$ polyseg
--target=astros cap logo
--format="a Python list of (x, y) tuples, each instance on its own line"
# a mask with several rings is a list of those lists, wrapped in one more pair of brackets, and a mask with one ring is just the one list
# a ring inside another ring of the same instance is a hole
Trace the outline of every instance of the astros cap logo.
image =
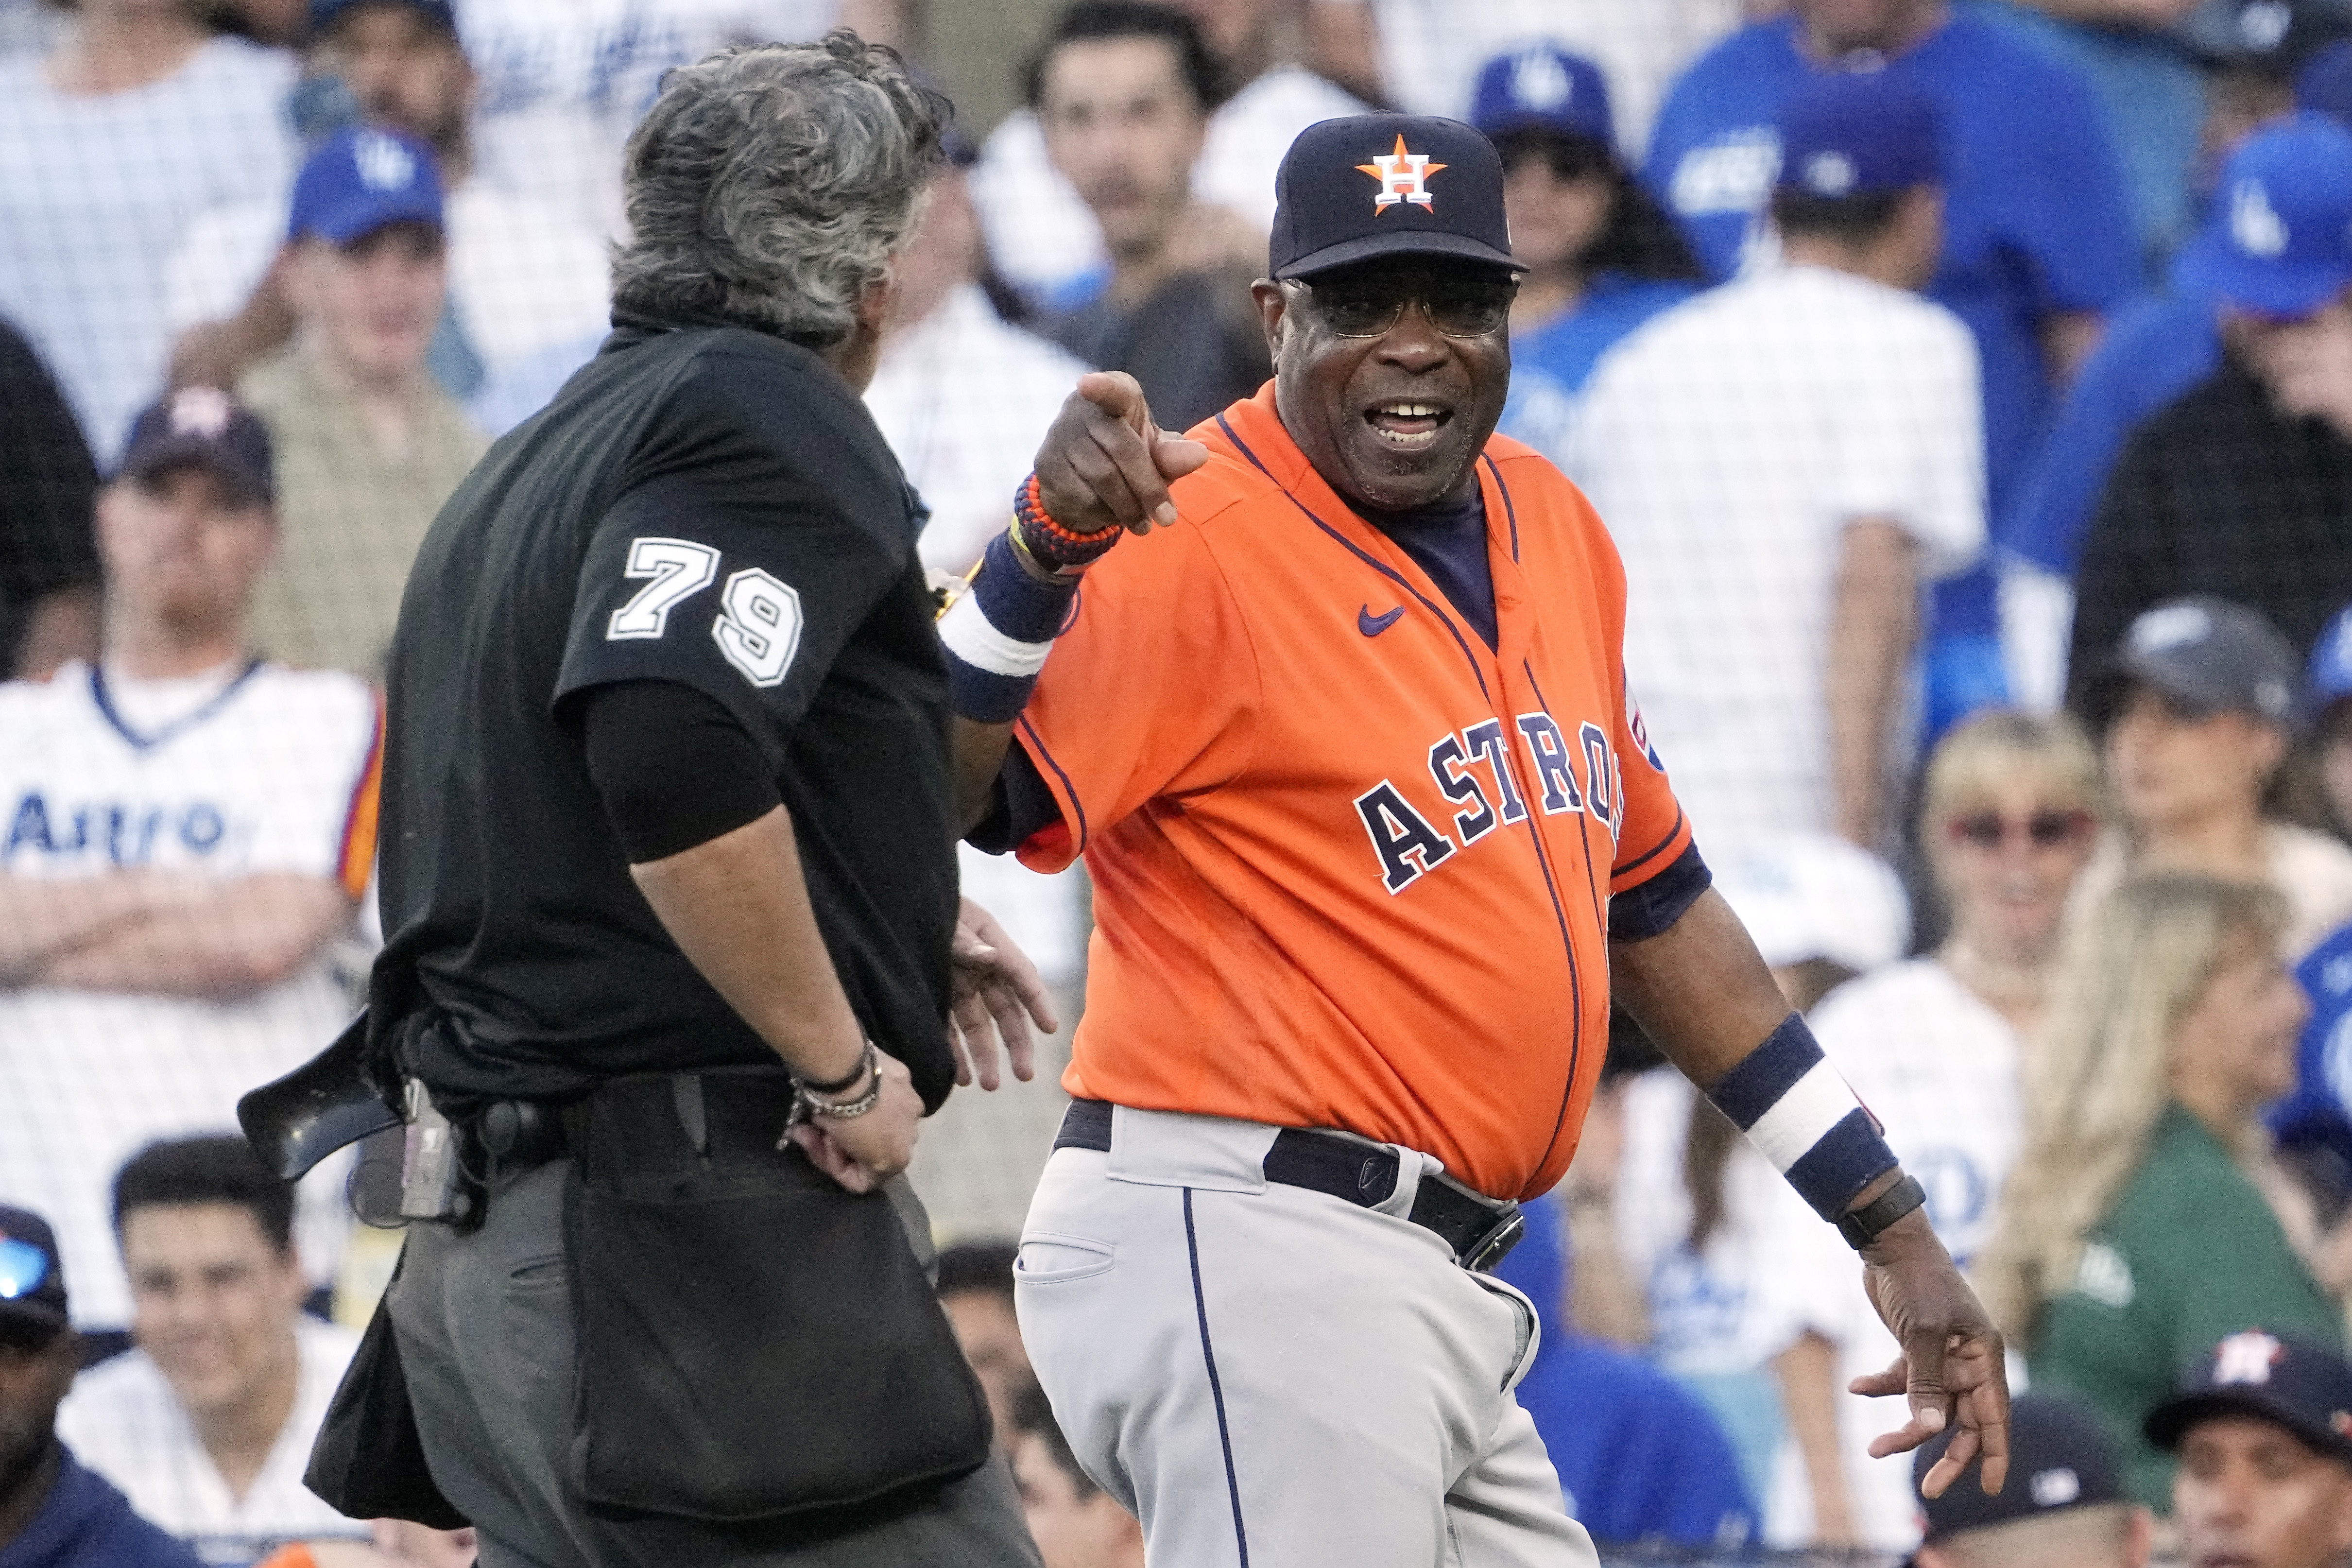
[(1428, 154), (1409, 153), (1402, 133), (1398, 133), (1393, 153), (1376, 155), (1370, 163), (1355, 165), (1356, 169), (1380, 181), (1382, 188), (1374, 197), (1376, 216), (1403, 202), (1433, 210), (1433, 196), (1425, 187), (1426, 177), (1449, 166), (1431, 162)]

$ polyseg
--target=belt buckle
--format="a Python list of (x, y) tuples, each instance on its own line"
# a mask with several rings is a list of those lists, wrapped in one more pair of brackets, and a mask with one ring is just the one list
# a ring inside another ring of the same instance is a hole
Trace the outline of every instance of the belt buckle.
[(1472, 1272), (1485, 1272), (1499, 1262), (1523, 1237), (1526, 1227), (1525, 1216), (1516, 1204), (1510, 1210), (1465, 1248), (1460, 1258), (1460, 1266)]

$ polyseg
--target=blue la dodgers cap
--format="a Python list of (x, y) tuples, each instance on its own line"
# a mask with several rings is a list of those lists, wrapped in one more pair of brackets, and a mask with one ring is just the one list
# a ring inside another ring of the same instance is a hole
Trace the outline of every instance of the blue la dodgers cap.
[(13, 1338), (18, 1342), (46, 1343), (70, 1321), (61, 1256), (50, 1226), (37, 1215), (17, 1207), (0, 1205), (0, 1342)]
[(244, 500), (267, 505), (275, 500), (271, 439), (261, 420), (218, 388), (193, 385), (176, 390), (142, 411), (134, 420), (118, 469), (118, 478), (138, 479), (171, 467), (194, 464), (212, 470)]
[(1371, 113), (1321, 121), (1300, 132), (1286, 154), (1276, 174), (1276, 207), (1269, 239), (1270, 276), (1286, 280), (1384, 256), (1425, 255), (1524, 270), (1511, 257), (1503, 198), (1504, 174), (1499, 156), (1487, 138), (1468, 124), (1444, 118)]
[(1605, 79), (1596, 64), (1547, 41), (1536, 41), (1487, 61), (1479, 72), (1473, 96), (1471, 124), (1491, 140), (1530, 130), (1590, 138), (1615, 151), (1615, 136)]
[(2184, 289), (2256, 313), (2281, 318), (2305, 317), (2352, 283), (2352, 132), (2326, 116), (2305, 111), (2254, 133), (2227, 160), (2210, 218), (2176, 261), (2174, 279)]
[(444, 227), (443, 191), (434, 156), (422, 142), (396, 131), (354, 127), (336, 132), (310, 155), (296, 177), (287, 237), (294, 242), (314, 235), (338, 246), (348, 245), (394, 222), (419, 222)]
[(2075, 1401), (2043, 1391), (2019, 1394), (2011, 1404), (2009, 1442), (2010, 1480), (2000, 1493), (1989, 1496), (1972, 1480), (1952, 1485), (1940, 1498), (1927, 1499), (1920, 1491), (1921, 1483), (1952, 1442), (1957, 1427), (1938, 1435), (1914, 1452), (1911, 1486), (1921, 1509), (1924, 1539), (1934, 1542), (1957, 1534), (2063, 1511), (2125, 1500), (2120, 1470), (2112, 1446), (2095, 1415)]
[(451, 0), (310, 0), (309, 10), (310, 27), (314, 37), (333, 26), (346, 14), (369, 5), (396, 5), (420, 14), (455, 37), (458, 31)]
[(2174, 1450), (2192, 1426), (2216, 1416), (2244, 1415), (2272, 1422), (2289, 1430), (2313, 1449), (2352, 1466), (2352, 1367), (2340, 1353), (2308, 1342), (2250, 1328), (2224, 1338), (2184, 1380), (2177, 1394), (2148, 1412), (2142, 1427), (2147, 1440), (2160, 1449)]
[(2348, 605), (2333, 617), (2314, 646), (2307, 670), (2305, 697), (2307, 711), (2315, 717), (2338, 701), (2352, 696), (2352, 605)]
[(1787, 98), (1779, 120), (1781, 146), (1780, 185), (1827, 200), (1942, 184), (1941, 115), (1933, 100), (1920, 91), (1877, 70), (1813, 74)]

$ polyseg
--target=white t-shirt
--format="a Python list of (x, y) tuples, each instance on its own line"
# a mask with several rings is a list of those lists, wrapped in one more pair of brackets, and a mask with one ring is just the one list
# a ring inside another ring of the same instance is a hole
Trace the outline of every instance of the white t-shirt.
[[(270, 871), (339, 879), (354, 894), (363, 881), (373, 812), (374, 695), (362, 680), (338, 672), (296, 672), (268, 665), (186, 682), (105, 681), (77, 661), (47, 682), (0, 685), (0, 872), (21, 879), (87, 878), (133, 867), (231, 878)], [(237, 1098), (309, 1059), (333, 1039), (353, 1007), (323, 953), (280, 984), (235, 1002), (37, 986), (0, 991), (0, 1199), (42, 1213), (58, 1231), (78, 1325), (116, 1328), (129, 1321), (131, 1302), (112, 1236), (108, 1196), (116, 1169), (149, 1140), (235, 1130)], [(299, 1244), (313, 1281), (330, 1281), (343, 1226), (343, 1161), (329, 1161), (301, 1184)]]
[[(1957, 1261), (1965, 1268), (1991, 1239), (1999, 1194), (2022, 1142), (2020, 1045), (2014, 1029), (1935, 960), (1922, 957), (1891, 965), (1840, 987), (1820, 1005), (1809, 1020), (1827, 1057), (1881, 1121), (1893, 1152), (1927, 1189), (1928, 1219)], [(1766, 1241), (1784, 1271), (1795, 1332), (1816, 1331), (1838, 1349), (1835, 1385), (1841, 1391), (1856, 1376), (1885, 1370), (1900, 1352), (1859, 1289), (1853, 1253), (1835, 1231), (1794, 1198), (1766, 1212)], [(1855, 1521), (1864, 1542), (1884, 1551), (1908, 1551), (1918, 1540), (1908, 1455), (1873, 1459), (1868, 1441), (1906, 1419), (1901, 1400), (1864, 1398), (1839, 1393), (1840, 1436)], [(1786, 1456), (1768, 1515), (1802, 1538), (1811, 1517), (1810, 1491), (1792, 1456)]]
[[(1003, 277), (1039, 296), (1108, 264), (1097, 224), (1077, 195), (1047, 160), (1042, 131), (1034, 114), (1025, 109), (1009, 115), (984, 142), (981, 160), (971, 175), (971, 196), (982, 219), (991, 259)], [(1200, 201), (1230, 208), (1261, 227), (1270, 228), (1275, 208), (1275, 178), (1282, 158), (1299, 132), (1320, 121), (1366, 112), (1364, 106), (1345, 90), (1297, 66), (1271, 68), (1243, 89), (1211, 116), (1201, 157), (1192, 169), (1192, 195)]]
[[(609, 268), (604, 242), (587, 226), (547, 201), (502, 190), (477, 176), (450, 192), (446, 206), (450, 289), (469, 342), (492, 375), (553, 347), (595, 338), (609, 321)], [(171, 332), (236, 313), (262, 277), (286, 232), (289, 195), (284, 192), (198, 216), (168, 263), (164, 322)]]
[(51, 88), (37, 56), (0, 57), (0, 311), (25, 331), (63, 386), (102, 469), (110, 468), (134, 415), (162, 391), (168, 346), (163, 312), (164, 265), (189, 222), (201, 212), (286, 187), (295, 150), (279, 109), (296, 69), (287, 55), (225, 37), (204, 44), (173, 76), (141, 89), (98, 96), (67, 95)]
[(341, 1516), (303, 1485), (302, 1477), (331, 1399), (360, 1340), (358, 1332), (302, 1316), (294, 1327), (299, 1367), (293, 1407), (261, 1468), (241, 1500), (232, 1495), (169, 1384), (145, 1352), (133, 1349), (81, 1375), (58, 1411), (58, 1434), (82, 1463), (124, 1492), (135, 1512), (190, 1543), (205, 1563), (248, 1564), (299, 1539), (368, 1539), (369, 1526)]
[(1380, 35), (1381, 66), (1390, 96), (1407, 112), (1467, 118), (1478, 70), (1486, 61), (1532, 39), (1548, 38), (1594, 61), (1606, 78), (1620, 142), (1636, 166), (1652, 121), (1672, 79), (1705, 48), (1741, 22), (1740, 0), (1369, 0)]
[(1625, 669), (1684, 805), (1706, 843), (1728, 848), (1790, 833), (1828, 830), (1831, 801), (1825, 673), (1834, 574), (1845, 525), (1861, 517), (1892, 518), (1919, 542), (1925, 576), (1942, 577), (1968, 564), (1984, 542), (1982, 446), (1976, 351), (1966, 327), (1946, 309), (1903, 291), (1827, 268), (1774, 268), (1713, 289), (1654, 319), (1604, 356), (1590, 385), (1565, 464), (1609, 525), (1628, 576)]
[[(980, 289), (968, 283), (954, 289), (923, 320), (887, 337), (865, 401), (910, 481), (934, 510), (919, 546), (924, 564), (961, 575), (1009, 521), (1014, 490), (1029, 472), (1037, 446), (1086, 366), (1056, 346), (1001, 319)], [(1086, 937), (1081, 874), (1076, 868), (1050, 877), (1030, 871), (1011, 856), (993, 856), (960, 845), (963, 891), (993, 913), (1049, 982), (1074, 980), (1084, 966)]]

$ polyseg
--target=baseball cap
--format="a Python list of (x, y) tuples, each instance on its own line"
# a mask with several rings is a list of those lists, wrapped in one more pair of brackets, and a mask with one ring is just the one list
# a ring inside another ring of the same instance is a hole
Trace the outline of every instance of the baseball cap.
[(1490, 140), (1529, 130), (1591, 138), (1615, 151), (1613, 125), (1604, 77), (1594, 63), (1549, 42), (1538, 41), (1488, 60), (1479, 72), (1473, 96), (1472, 124)]
[(309, 16), (311, 35), (315, 37), (332, 26), (344, 14), (362, 5), (378, 4), (399, 4), (423, 15), (455, 37), (458, 31), (451, 0), (310, 0)]
[(2305, 695), (2306, 711), (2315, 717), (2339, 700), (2352, 695), (2352, 605), (2348, 605), (2332, 619), (2315, 645), (2307, 671)]
[(176, 464), (195, 463), (211, 468), (244, 500), (268, 505), (275, 497), (271, 441), (264, 424), (217, 387), (192, 386), (174, 391), (141, 412), (133, 421), (117, 476), (135, 480)]
[(2174, 279), (2182, 289), (2266, 315), (2291, 319), (2307, 315), (2352, 283), (2352, 132), (2324, 115), (2305, 111), (2256, 132), (2227, 160), (2210, 218), (2176, 261)]
[(1777, 968), (1825, 958), (1856, 972), (1865, 972), (1902, 957), (1910, 936), (1910, 909), (1898, 876), (1879, 858), (1833, 835), (1801, 832), (1767, 840), (1713, 867), (1715, 885), (1744, 925), (1768, 964)]
[(44, 1344), (70, 1321), (61, 1257), (51, 1226), (38, 1215), (20, 1208), (0, 1205), (0, 1338)]
[(424, 142), (397, 131), (354, 127), (336, 132), (309, 156), (296, 180), (287, 237), (297, 241), (314, 234), (338, 246), (350, 244), (389, 224), (404, 221), (423, 222), (438, 228), (444, 226), (442, 188), (434, 157)]
[(2176, 26), (2172, 33), (2210, 69), (2252, 69), (2278, 76), (2292, 75), (2325, 45), (2352, 30), (2352, 0), (2204, 0)]
[(1879, 69), (1811, 75), (1786, 99), (1780, 118), (1781, 153), (1779, 184), (1813, 196), (1833, 199), (1939, 184), (1944, 176), (1940, 145), (1941, 116), (1932, 99)]
[(2258, 611), (2208, 595), (2168, 601), (2141, 614), (2128, 628), (2121, 647), (2095, 678), (2086, 695), (2087, 716), (2098, 730), (2112, 722), (2128, 689), (2135, 683), (2147, 685), (2171, 700), (2201, 713), (2246, 712), (2284, 725), (2293, 718), (2301, 662), (2287, 638)]
[(2352, 1465), (2352, 1366), (2337, 1352), (2307, 1342), (2251, 1328), (2221, 1340), (2186, 1380), (2175, 1396), (2149, 1411), (2142, 1426), (2148, 1442), (2167, 1451), (2176, 1448), (2189, 1428), (2210, 1417), (2231, 1415), (2251, 1415), (2285, 1427), (2315, 1450)]
[(1269, 241), (1270, 275), (1278, 279), (1295, 279), (1385, 255), (1429, 255), (1523, 270), (1511, 258), (1503, 199), (1504, 171), (1493, 143), (1470, 125), (1445, 118), (1371, 113), (1321, 121), (1302, 131), (1285, 155), (1276, 174), (1276, 207)]
[(1914, 1452), (1911, 1486), (1924, 1513), (1923, 1534), (1927, 1542), (2070, 1510), (2125, 1500), (2120, 1471), (2111, 1446), (2095, 1415), (2074, 1401), (2045, 1392), (2021, 1394), (2011, 1402), (2009, 1436), (2010, 1480), (1999, 1494), (1988, 1495), (1977, 1484), (1953, 1484), (1940, 1498), (1929, 1499), (1920, 1493), (1921, 1482), (1952, 1441), (1957, 1430), (1941, 1433)]

